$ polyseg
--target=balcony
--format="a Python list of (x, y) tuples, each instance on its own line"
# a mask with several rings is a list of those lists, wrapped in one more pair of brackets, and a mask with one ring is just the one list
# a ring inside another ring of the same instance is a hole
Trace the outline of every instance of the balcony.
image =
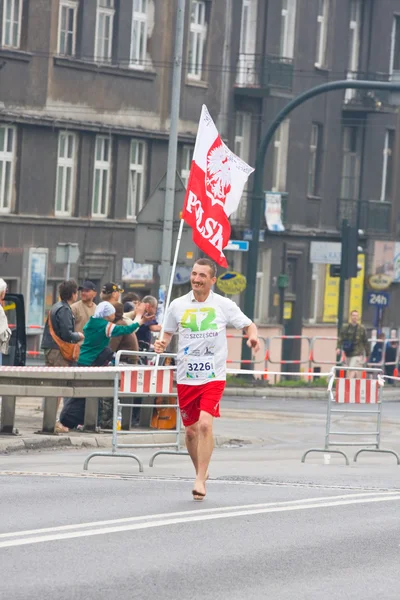
[(293, 78), (293, 59), (275, 56), (256, 54), (239, 54), (236, 80), (235, 85), (235, 93), (241, 95), (265, 96), (271, 88), (288, 92), (292, 92)]
[[(359, 89), (346, 89), (345, 93), (343, 111), (373, 112), (380, 111), (390, 106), (390, 91)], [(389, 73), (375, 72), (365, 72), (347, 71), (347, 80), (354, 80), (358, 81), (362, 80), (374, 82), (387, 82), (391, 79)]]
[(355, 226), (363, 230), (367, 233), (375, 233), (388, 234), (391, 230), (391, 219), (392, 205), (390, 202), (378, 201), (363, 201), (357, 200), (339, 199), (337, 209), (337, 226), (340, 230), (342, 220), (347, 219), (350, 225)]

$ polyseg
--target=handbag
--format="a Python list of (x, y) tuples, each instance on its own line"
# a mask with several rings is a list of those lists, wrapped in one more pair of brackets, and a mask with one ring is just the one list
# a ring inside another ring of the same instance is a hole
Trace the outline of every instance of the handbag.
[(49, 330), (52, 338), (57, 345), (64, 359), (70, 362), (75, 362), (79, 359), (80, 348), (79, 344), (75, 343), (65, 342), (59, 337), (57, 335), (54, 330), (51, 319), (50, 315), (49, 313), (48, 320)]
[(8, 355), (9, 351), (9, 345), (12, 333), (8, 326), (0, 337), (0, 354)]
[(358, 325), (356, 325), (354, 329), (352, 339), (350, 340), (344, 340), (343, 345), (343, 350), (346, 356), (348, 357), (353, 353), (354, 347), (354, 343), (357, 329)]

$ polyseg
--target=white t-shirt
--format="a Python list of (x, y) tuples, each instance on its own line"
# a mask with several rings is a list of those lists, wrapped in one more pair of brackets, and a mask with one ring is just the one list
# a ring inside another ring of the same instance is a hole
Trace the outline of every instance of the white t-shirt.
[(202, 302), (197, 302), (192, 292), (173, 301), (168, 309), (165, 320), (165, 332), (172, 333), (179, 332), (177, 363), (177, 384), (199, 385), (217, 380), (222, 381), (226, 380), (226, 363), (228, 351), (226, 333), (226, 326), (231, 325), (237, 329), (242, 329), (250, 325), (252, 321), (247, 317), (234, 302), (211, 291), (206, 301)]

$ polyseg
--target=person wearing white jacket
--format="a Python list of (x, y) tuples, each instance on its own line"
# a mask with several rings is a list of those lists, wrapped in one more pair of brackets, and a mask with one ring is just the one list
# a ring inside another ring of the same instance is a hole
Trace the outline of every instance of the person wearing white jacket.
[(5, 297), (7, 290), (7, 284), (4, 280), (0, 278), (0, 366), (2, 363), (2, 354), (8, 354), (9, 340), (10, 342), (11, 332), (9, 328), (7, 318), (5, 312), (3, 308), (2, 303)]

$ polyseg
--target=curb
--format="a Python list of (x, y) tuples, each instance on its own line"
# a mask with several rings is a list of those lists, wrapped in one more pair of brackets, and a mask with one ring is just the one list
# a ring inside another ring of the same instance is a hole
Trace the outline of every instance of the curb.
[[(276, 398), (295, 399), (293, 398), (314, 399), (320, 399), (327, 400), (327, 390), (324, 388), (320, 389), (306, 388), (279, 388), (275, 387), (255, 388), (226, 387), (224, 395), (227, 397), (249, 397)], [(388, 400), (396, 400), (400, 401), (400, 388), (389, 389), (385, 386), (383, 393), (383, 399)]]
[[(16, 452), (51, 449), (68, 448), (111, 448), (111, 443), (112, 439), (111, 435), (90, 435), (78, 434), (73, 436), (55, 435), (22, 438), (17, 436), (10, 436), (10, 439), (4, 440), (0, 440), (0, 456)], [(233, 438), (229, 436), (215, 435), (214, 442), (216, 447), (235, 447), (249, 445), (263, 442), (262, 438)], [(147, 435), (134, 434), (134, 444), (156, 443), (174, 443), (175, 436), (167, 434), (151, 436)], [(184, 447), (184, 435), (181, 440)], [(125, 436), (128, 438), (126, 443), (129, 443), (129, 436)]]

